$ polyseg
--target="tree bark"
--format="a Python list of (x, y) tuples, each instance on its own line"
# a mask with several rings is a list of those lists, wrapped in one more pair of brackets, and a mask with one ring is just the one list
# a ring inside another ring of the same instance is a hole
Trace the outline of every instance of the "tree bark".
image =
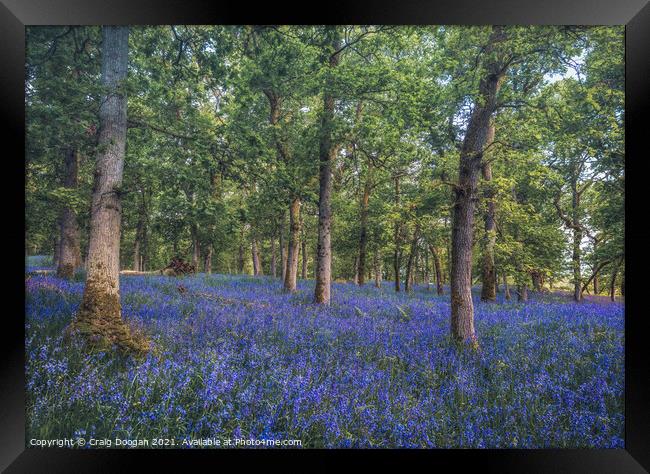
[(533, 271), (532, 273), (531, 271), (531, 278), (532, 284), (534, 291), (539, 292), (543, 291), (542, 290), (542, 275), (541, 273), (537, 271)]
[(275, 243), (275, 237), (274, 235), (271, 239), (271, 253), (270, 272), (274, 279), (275, 278), (277, 277), (277, 262), (276, 264), (277, 259)]
[(529, 301), (528, 300), (528, 289), (526, 284), (520, 284), (522, 285), (518, 285), (517, 291), (518, 295), (518, 301), (523, 302)]
[(244, 238), (244, 232), (243, 227), (240, 233), (240, 238), (238, 252), (238, 273), (243, 275), (245, 263)]
[(122, 26), (103, 26), (102, 31), (102, 57), (101, 80), (103, 87), (107, 92), (101, 103), (99, 113), (99, 135), (92, 202), (86, 283), (81, 304), (70, 332), (82, 335), (90, 344), (105, 347), (115, 346), (127, 352), (139, 352), (148, 350), (148, 344), (142, 341), (136, 342), (121, 315), (119, 279), (121, 208), (121, 190), (126, 140), (127, 114), (127, 100), (123, 85), (127, 75), (129, 28)]
[[(482, 165), (482, 176), (487, 188), (484, 194), (484, 198), (486, 201), (486, 210), (484, 216), (484, 228), (482, 270), (482, 279), (481, 300), (484, 302), (496, 302), (496, 288), (497, 284), (494, 257), (494, 250), (496, 241), (495, 208), (494, 193), (490, 187), (492, 179), (492, 171), (490, 161), (485, 161)], [(494, 120), (490, 120), (485, 146), (489, 146), (494, 142), (495, 130)]]
[(441, 270), (441, 261), (439, 253), (437, 249), (432, 245), (430, 245), (429, 248), (431, 252), (433, 259), (435, 276), (436, 280), (436, 290), (438, 295), (443, 295), (444, 291), (442, 277), (443, 274)]
[(417, 245), (419, 237), (419, 224), (416, 225), (411, 243), (409, 255), (407, 263), (407, 272), (405, 286), (405, 292), (413, 292), (414, 272), (414, 266), (416, 259), (417, 249)]
[(290, 220), (289, 224), (290, 228), (287, 267), (284, 283), (284, 290), (288, 292), (292, 292), (296, 291), (296, 285), (298, 270), (300, 242), (300, 230), (301, 232), (300, 220), (301, 200), (295, 196), (291, 202), (289, 211)]
[(282, 283), (284, 283), (286, 277), (287, 261), (287, 255), (286, 248), (284, 240), (284, 214), (283, 214), (280, 226), (279, 235), (279, 242), (281, 258), (281, 275)]
[[(69, 279), (73, 277), (75, 270), (81, 265), (81, 257), (79, 227), (76, 213), (72, 207), (68, 206), (64, 206), (61, 214), (59, 258), (57, 264), (57, 277)], [(76, 189), (78, 184), (78, 169), (79, 159), (77, 151), (71, 148), (66, 151), (65, 157), (63, 186), (68, 189)]]
[(369, 206), (369, 200), (372, 184), (372, 164), (368, 163), (368, 175), (365, 183), (361, 201), (360, 212), (360, 226), (359, 249), (359, 263), (358, 274), (359, 272), (358, 285), (363, 286), (365, 283), (366, 257), (367, 243), (367, 230)]
[(580, 195), (577, 189), (577, 175), (572, 183), (572, 217), (574, 225), (573, 232), (573, 247), (572, 260), (574, 287), (574, 301), (581, 301), (582, 297), (581, 266), (581, 244), (583, 233), (579, 225), (579, 217)]
[(308, 271), (308, 256), (307, 251), (306, 238), (303, 231), (302, 240), (301, 238), (302, 252), (302, 274), (301, 276), (303, 280), (307, 279)]
[(332, 81), (333, 69), (337, 67), (339, 62), (340, 35), (336, 26), (332, 26), (328, 29), (331, 42), (328, 65), (329, 69), (329, 76), (326, 80), (325, 90), (323, 96), (323, 109), (321, 119), (321, 124), (319, 144), (319, 210), (318, 233), (318, 257), (316, 267), (316, 281), (314, 297), (315, 303), (330, 304), (331, 282), (331, 265), (332, 261), (331, 244), (331, 209), (332, 171), (338, 148), (333, 142), (332, 131), (333, 133), (335, 98), (332, 91)]
[(198, 228), (194, 223), (191, 226), (192, 251), (192, 264), (197, 272), (199, 268), (200, 256), (200, 245), (198, 237)]
[[(395, 277), (395, 292), (401, 292), (401, 278), (400, 274), (401, 264), (401, 222), (397, 220), (394, 227), (394, 243), (393, 266)], [(400, 178), (398, 174), (395, 178), (395, 201), (396, 209), (399, 205), (400, 201)]]
[(251, 249), (253, 265), (253, 272), (254, 276), (259, 276), (263, 275), (263, 272), (259, 252), (257, 239), (253, 237), (251, 244)]
[[(481, 170), (482, 158), (489, 133), (491, 118), (496, 106), (497, 95), (505, 76), (505, 68), (494, 59), (486, 63), (487, 75), (480, 81), (478, 98), (475, 102), (463, 143), (460, 156), (458, 184), (455, 188), (455, 202), (453, 215), (451, 273), (451, 334), (456, 341), (470, 341), (475, 344), (474, 315), (471, 291), (472, 281), (472, 243), (474, 214), (478, 176)], [(484, 51), (488, 57), (497, 43), (505, 38), (503, 27), (494, 26), (489, 42)]]
[(140, 247), (140, 242), (138, 234), (138, 232), (136, 229), (136, 235), (134, 244), (133, 271), (139, 272), (141, 271), (141, 267), (140, 266), (141, 262)]
[(379, 250), (377, 250), (374, 254), (374, 263), (375, 287), (377, 288), (381, 288), (382, 278), (381, 259)]
[(53, 252), (53, 267), (58, 269), (60, 258), (61, 237), (60, 226), (61, 228), (60, 218), (57, 219), (56, 229), (55, 233), (56, 233)]
[(204, 260), (204, 271), (207, 275), (212, 273), (212, 261), (213, 249), (210, 245), (205, 253)]
[(504, 294), (505, 300), (509, 301), (511, 298), (510, 290), (508, 285), (507, 276), (504, 272), (503, 276), (504, 292)]

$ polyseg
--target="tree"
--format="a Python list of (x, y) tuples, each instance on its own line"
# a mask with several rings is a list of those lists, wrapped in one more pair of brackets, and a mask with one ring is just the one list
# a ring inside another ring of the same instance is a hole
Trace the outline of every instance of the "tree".
[(332, 142), (332, 132), (334, 117), (335, 98), (333, 94), (332, 70), (338, 66), (341, 45), (340, 36), (337, 27), (328, 27), (325, 32), (326, 42), (325, 49), (329, 68), (323, 94), (323, 106), (320, 130), (319, 157), (320, 164), (319, 177), (320, 188), (319, 197), (318, 246), (316, 268), (316, 283), (314, 297), (315, 303), (330, 304), (332, 255), (331, 251), (331, 205), (332, 181), (332, 170), (338, 150), (337, 144)]
[(100, 128), (92, 206), (86, 282), (81, 305), (72, 326), (72, 332), (79, 334), (93, 345), (106, 346), (114, 345), (125, 351), (143, 351), (147, 345), (135, 340), (122, 317), (119, 288), (119, 257), (120, 249), (121, 189), (123, 165), (126, 141), (127, 110), (126, 93), (123, 88), (127, 74), (129, 29), (123, 26), (107, 26), (102, 28), (102, 84), (107, 92), (100, 107), (99, 118)]

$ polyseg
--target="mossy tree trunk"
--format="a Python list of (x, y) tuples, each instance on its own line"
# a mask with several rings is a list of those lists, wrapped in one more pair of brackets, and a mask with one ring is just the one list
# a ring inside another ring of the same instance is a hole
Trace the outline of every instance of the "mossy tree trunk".
[(81, 305), (71, 328), (71, 332), (81, 335), (93, 345), (104, 347), (117, 347), (128, 352), (145, 350), (144, 345), (136, 343), (122, 317), (119, 286), (121, 204), (120, 189), (122, 182), (126, 138), (127, 100), (123, 85), (127, 75), (129, 28), (124, 26), (104, 26), (102, 30), (102, 62), (101, 81), (106, 94), (101, 103), (99, 114), (100, 130), (92, 202), (86, 282)]

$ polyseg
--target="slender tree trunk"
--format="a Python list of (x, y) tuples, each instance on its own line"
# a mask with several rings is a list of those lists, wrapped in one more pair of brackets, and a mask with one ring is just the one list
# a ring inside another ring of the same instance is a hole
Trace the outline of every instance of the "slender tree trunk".
[(300, 242), (300, 230), (301, 232), (300, 220), (301, 200), (295, 196), (292, 201), (290, 207), (290, 229), (288, 253), (287, 269), (284, 282), (284, 290), (290, 292), (296, 291), (296, 285), (298, 269)]
[(430, 280), (429, 265), (429, 260), (428, 256), (429, 252), (425, 245), (424, 252), (424, 277), (426, 286), (426, 290), (427, 292), (431, 290)]
[(199, 268), (200, 256), (200, 244), (198, 238), (198, 229), (196, 225), (192, 223), (191, 228), (192, 250), (192, 264), (197, 272)]
[[(458, 184), (455, 189), (456, 198), (453, 215), (452, 242), (451, 296), (451, 334), (458, 341), (475, 341), (473, 301), (471, 293), (472, 279), (472, 244), (475, 203), (478, 178), (482, 165), (482, 157), (489, 133), (491, 118), (496, 106), (496, 97), (505, 76), (504, 68), (496, 62), (489, 62), (486, 66), (487, 74), (481, 81), (479, 88), (479, 95), (474, 105), (461, 150), (460, 158)], [(490, 41), (485, 50), (488, 58), (496, 42), (505, 38), (502, 27), (494, 26)]]
[[(395, 277), (395, 292), (401, 292), (400, 282), (401, 278), (400, 274), (401, 262), (401, 253), (400, 249), (401, 245), (401, 224), (398, 219), (395, 224), (394, 229), (394, 243), (393, 266)], [(395, 177), (395, 202), (397, 208), (399, 206), (400, 198), (400, 181), (399, 175)]]
[(377, 250), (374, 254), (374, 265), (375, 283), (375, 287), (377, 288), (381, 288), (382, 278), (381, 259), (379, 250)]
[(367, 243), (367, 227), (368, 223), (369, 201), (372, 183), (372, 164), (368, 163), (368, 175), (365, 183), (361, 201), (360, 212), (360, 227), (359, 250), (359, 275), (358, 284), (361, 286), (365, 284), (366, 255)]
[(407, 272), (405, 286), (405, 292), (413, 292), (414, 270), (414, 266), (416, 257), (417, 249), (417, 243), (419, 236), (419, 225), (416, 225), (411, 243), (409, 255), (407, 263)]
[(303, 235), (301, 240), (302, 250), (302, 276), (301, 274), (302, 280), (307, 279), (308, 271), (308, 258), (306, 242), (306, 238), (303, 231)]
[(332, 93), (333, 69), (338, 66), (339, 62), (340, 35), (336, 26), (328, 27), (331, 39), (331, 49), (329, 59), (330, 75), (327, 79), (323, 99), (323, 109), (321, 120), (319, 151), (320, 166), (319, 171), (319, 181), (320, 185), (319, 194), (318, 247), (318, 258), (316, 266), (316, 281), (314, 299), (315, 303), (330, 304), (331, 282), (331, 265), (332, 261), (331, 244), (331, 209), (332, 171), (338, 148), (332, 141), (332, 134), (334, 123), (335, 98)]
[(277, 259), (275, 243), (275, 237), (274, 235), (271, 239), (271, 255), (270, 272), (274, 279), (275, 278), (277, 277), (277, 265), (276, 261)]
[(207, 275), (212, 273), (212, 260), (213, 250), (212, 246), (208, 246), (208, 247), (204, 255), (204, 271)]
[(284, 240), (284, 214), (283, 217), (280, 229), (279, 242), (281, 257), (281, 274), (283, 285), (286, 277), (287, 263), (287, 255), (286, 248)]
[(610, 288), (609, 290), (611, 302), (615, 301), (616, 280), (618, 275), (619, 269), (623, 258), (619, 258), (621, 259), (618, 259), (613, 268), (612, 274), (610, 282)]
[(108, 93), (101, 102), (99, 114), (100, 131), (92, 203), (86, 283), (81, 304), (70, 332), (78, 333), (93, 345), (105, 347), (115, 346), (128, 352), (138, 352), (149, 349), (145, 343), (136, 343), (121, 316), (119, 281), (121, 207), (120, 189), (122, 182), (126, 139), (127, 113), (127, 98), (122, 86), (127, 74), (129, 28), (122, 26), (103, 26), (102, 31), (102, 86)]
[[(486, 210), (484, 216), (484, 228), (485, 232), (483, 240), (482, 279), (481, 300), (485, 302), (496, 302), (496, 288), (497, 284), (494, 257), (494, 249), (496, 240), (495, 209), (494, 193), (491, 188), (492, 174), (491, 165), (489, 161), (484, 161), (482, 168), (482, 176), (487, 188), (484, 194), (486, 202)], [(490, 146), (494, 142), (495, 128), (494, 120), (492, 119), (489, 124), (486, 142), (486, 146)]]
[[(69, 279), (73, 277), (75, 269), (79, 267), (81, 259), (79, 229), (76, 212), (70, 206), (64, 206), (61, 216), (60, 227), (60, 240), (59, 259), (57, 263), (57, 276), (63, 278)], [(64, 169), (65, 167), (63, 184), (66, 189), (76, 189), (78, 184), (78, 167), (79, 159), (77, 151), (71, 148), (66, 151)]]
[(254, 276), (259, 276), (263, 275), (262, 267), (259, 252), (257, 239), (253, 237), (251, 245), (251, 249), (253, 265), (253, 270)]
[(442, 277), (443, 274), (441, 270), (441, 261), (439, 253), (435, 247), (431, 245), (429, 248), (433, 257), (434, 269), (436, 280), (436, 289), (438, 295), (443, 295), (444, 291)]
[(133, 270), (137, 272), (141, 272), (141, 267), (140, 242), (137, 230), (136, 231), (136, 236), (134, 244)]
[(623, 270), (621, 278), (621, 283), (620, 288), (621, 296), (624, 297), (625, 295), (625, 271)]
[(240, 234), (240, 239), (238, 251), (238, 271), (239, 275), (244, 273), (245, 258), (243, 228)]
[(54, 244), (53, 257), (53, 267), (57, 270), (59, 265), (60, 259), (61, 238), (60, 225), (61, 227), (60, 221), (60, 217), (57, 221), (56, 230), (56, 235)]
[(508, 302), (511, 298), (510, 290), (508, 285), (507, 276), (504, 272), (503, 276), (504, 290), (504, 294), (505, 300), (508, 300)]
[(572, 260), (574, 287), (574, 300), (579, 302), (582, 298), (581, 264), (581, 244), (583, 233), (579, 224), (579, 217), (580, 195), (577, 188), (577, 172), (572, 182), (572, 218), (574, 227), (573, 230), (573, 247)]

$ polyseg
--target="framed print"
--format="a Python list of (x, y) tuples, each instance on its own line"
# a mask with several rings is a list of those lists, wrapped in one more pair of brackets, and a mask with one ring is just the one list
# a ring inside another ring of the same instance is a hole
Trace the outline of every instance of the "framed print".
[[(650, 8), (640, 0), (613, 3), (584, 1), (472, 4), (468, 1), (394, 4), (315, 5), (314, 14), (288, 8), (206, 3), (82, 2), (11, 2), (1, 5), (2, 87), (8, 170), (5, 203), (17, 216), (5, 220), (9, 237), (6, 297), (17, 306), (6, 310), (2, 386), (2, 467), (8, 472), (77, 472), (130, 469), (134, 458), (186, 469), (193, 460), (283, 463), (289, 458), (308, 463), (423, 462), (450, 468), (473, 467), (492, 472), (647, 472), (650, 466), (647, 349), (640, 284), (643, 267), (645, 148), (643, 120), (648, 106)], [(25, 233), (13, 231), (24, 218)]]

